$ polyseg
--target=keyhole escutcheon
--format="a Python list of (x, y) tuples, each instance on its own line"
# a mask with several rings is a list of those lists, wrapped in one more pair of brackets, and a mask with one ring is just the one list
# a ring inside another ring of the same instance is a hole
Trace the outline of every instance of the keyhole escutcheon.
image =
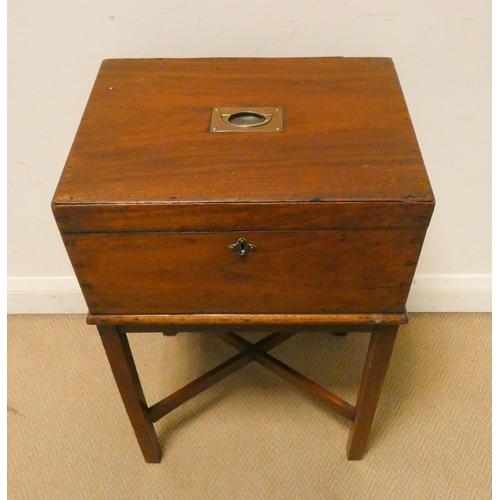
[(254, 245), (250, 243), (244, 238), (239, 238), (237, 242), (229, 246), (229, 249), (237, 254), (242, 257), (246, 256), (250, 251), (255, 251), (257, 247)]

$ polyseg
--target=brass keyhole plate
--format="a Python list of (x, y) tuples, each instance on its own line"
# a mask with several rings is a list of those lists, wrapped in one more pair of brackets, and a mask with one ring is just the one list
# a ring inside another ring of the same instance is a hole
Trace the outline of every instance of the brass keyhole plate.
[(283, 132), (283, 111), (281, 107), (253, 107), (245, 108), (223, 107), (214, 107), (212, 110), (209, 132)]
[(233, 252), (242, 257), (244, 257), (251, 251), (255, 251), (257, 247), (254, 245), (250, 243), (244, 238), (239, 238), (237, 242), (229, 246), (229, 249)]

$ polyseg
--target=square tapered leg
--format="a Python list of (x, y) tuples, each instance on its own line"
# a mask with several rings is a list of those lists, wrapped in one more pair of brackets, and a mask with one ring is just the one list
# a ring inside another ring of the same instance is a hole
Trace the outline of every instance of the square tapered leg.
[(347, 456), (349, 460), (362, 460), (366, 443), (375, 413), (397, 334), (398, 326), (381, 326), (372, 332), (356, 405), (354, 420), (347, 445)]
[(161, 459), (161, 449), (154, 426), (149, 418), (148, 409), (137, 371), (127, 338), (126, 333), (121, 333), (116, 326), (99, 325), (98, 329), (116, 382), (126, 410), (145, 460), (149, 463), (159, 463)]

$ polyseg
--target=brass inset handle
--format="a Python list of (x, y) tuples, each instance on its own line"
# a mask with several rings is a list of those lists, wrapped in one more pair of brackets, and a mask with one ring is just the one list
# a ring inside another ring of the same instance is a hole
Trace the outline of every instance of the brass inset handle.
[(255, 251), (257, 247), (254, 245), (250, 243), (244, 238), (239, 238), (237, 242), (229, 246), (229, 249), (237, 254), (242, 257), (246, 256), (250, 251)]
[(254, 111), (238, 111), (231, 114), (221, 114), (221, 118), (227, 125), (246, 128), (251, 127), (256, 127), (264, 125), (270, 122), (272, 118), (272, 113), (262, 113)]
[(209, 132), (283, 132), (283, 111), (281, 107), (258, 107), (244, 108), (214, 107), (212, 110)]

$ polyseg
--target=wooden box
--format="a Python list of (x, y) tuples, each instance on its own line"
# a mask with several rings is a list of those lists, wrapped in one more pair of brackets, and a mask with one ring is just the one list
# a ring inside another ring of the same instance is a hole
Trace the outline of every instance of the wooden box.
[[(112, 315), (306, 315), (403, 313), (425, 234), (435, 202), (393, 63), (388, 58), (294, 58), (290, 59), (195, 59), (107, 60), (103, 62), (54, 197), (52, 208), (91, 315)], [(218, 133), (210, 128), (212, 109), (228, 107), (248, 112), (264, 107), (281, 110), (282, 130), (259, 131), (257, 126), (242, 129), (244, 133)], [(228, 248), (242, 238), (255, 247), (242, 256)]]

